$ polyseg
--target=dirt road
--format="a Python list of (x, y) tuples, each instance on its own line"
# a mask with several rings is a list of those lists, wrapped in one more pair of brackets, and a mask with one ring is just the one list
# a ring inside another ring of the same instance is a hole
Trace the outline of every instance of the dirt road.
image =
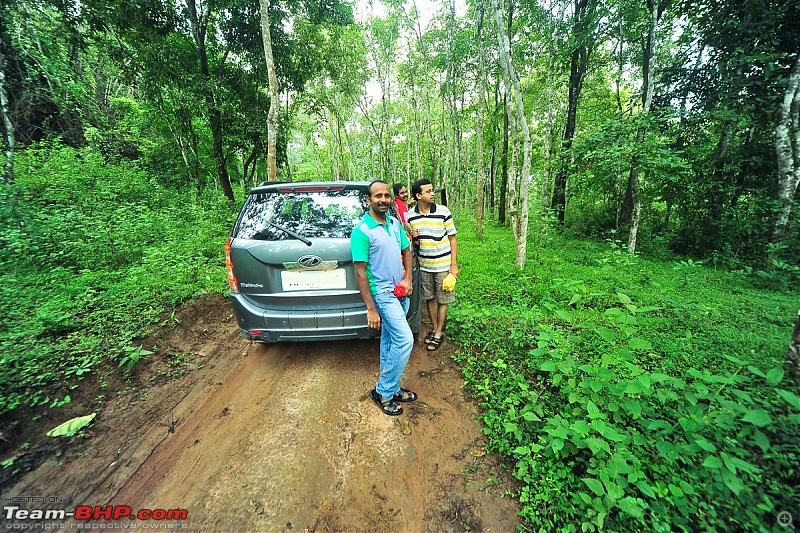
[[(157, 354), (136, 368), (134, 386), (129, 383), (125, 393), (115, 395), (112, 384), (93, 392), (103, 406), (91, 429), (68, 444), (36, 444), (27, 452), (38, 458), (35, 468), (3, 489), (3, 498), (24, 508), (73, 508), (78, 505), (123, 505), (138, 509), (187, 509), (188, 519), (172, 525), (191, 531), (371, 531), (394, 532), (441, 531), (516, 531), (517, 505), (503, 490), (511, 485), (492, 458), (483, 455), (481, 431), (472, 405), (463, 398), (458, 370), (448, 356), (448, 346), (429, 354), (416, 345), (403, 384), (419, 393), (419, 401), (405, 405), (406, 413), (397, 418), (384, 415), (366, 395), (375, 382), (378, 365), (378, 342), (304, 343), (259, 346), (241, 340), (226, 299), (213, 295), (181, 310), (175, 324), (144, 343)], [(58, 411), (65, 417), (82, 415), (98, 405), (84, 392), (85, 400)], [(126, 521), (122, 524), (145, 526), (146, 522)], [(4, 528), (15, 521), (4, 519)]]

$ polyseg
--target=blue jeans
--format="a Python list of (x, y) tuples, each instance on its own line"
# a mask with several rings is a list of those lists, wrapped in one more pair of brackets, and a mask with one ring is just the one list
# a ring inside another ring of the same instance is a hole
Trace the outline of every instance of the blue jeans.
[(376, 391), (385, 399), (389, 399), (399, 391), (399, 383), (413, 348), (414, 338), (405, 316), (409, 306), (409, 298), (405, 297), (399, 299), (391, 293), (373, 295), (374, 302), (381, 319), (380, 360), (380, 373), (376, 387)]

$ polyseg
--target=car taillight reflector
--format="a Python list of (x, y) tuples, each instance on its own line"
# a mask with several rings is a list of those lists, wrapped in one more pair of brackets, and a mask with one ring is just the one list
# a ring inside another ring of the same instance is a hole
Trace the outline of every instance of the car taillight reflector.
[(262, 330), (250, 330), (249, 333), (250, 334), (254, 336), (259, 336), (262, 334)]
[(238, 281), (234, 274), (233, 269), (233, 264), (232, 260), (231, 247), (233, 240), (232, 236), (228, 240), (225, 246), (225, 260), (226, 264), (227, 276), (230, 292), (237, 295), (240, 291)]

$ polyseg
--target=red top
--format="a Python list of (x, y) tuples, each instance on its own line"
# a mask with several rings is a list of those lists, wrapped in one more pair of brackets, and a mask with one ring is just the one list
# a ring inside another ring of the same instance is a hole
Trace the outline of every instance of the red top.
[(402, 225), (407, 223), (408, 213), (408, 207), (402, 199), (398, 198), (394, 198), (394, 202)]

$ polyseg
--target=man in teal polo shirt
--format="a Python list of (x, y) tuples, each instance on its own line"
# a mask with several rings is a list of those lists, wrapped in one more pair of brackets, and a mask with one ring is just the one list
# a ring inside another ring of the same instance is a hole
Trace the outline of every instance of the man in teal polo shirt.
[(410, 295), (413, 289), (412, 280), (412, 258), (408, 239), (399, 221), (386, 213), (393, 200), (387, 183), (381, 180), (371, 182), (368, 191), (369, 210), (356, 225), (351, 234), (351, 248), (358, 287), (366, 305), (368, 327), (381, 330), (380, 347), (380, 373), (376, 386), (369, 394), (386, 415), (399, 415), (404, 411), (397, 402), (411, 402), (418, 398), (414, 392), (398, 387), (413, 346), (414, 338), (406, 319)]

